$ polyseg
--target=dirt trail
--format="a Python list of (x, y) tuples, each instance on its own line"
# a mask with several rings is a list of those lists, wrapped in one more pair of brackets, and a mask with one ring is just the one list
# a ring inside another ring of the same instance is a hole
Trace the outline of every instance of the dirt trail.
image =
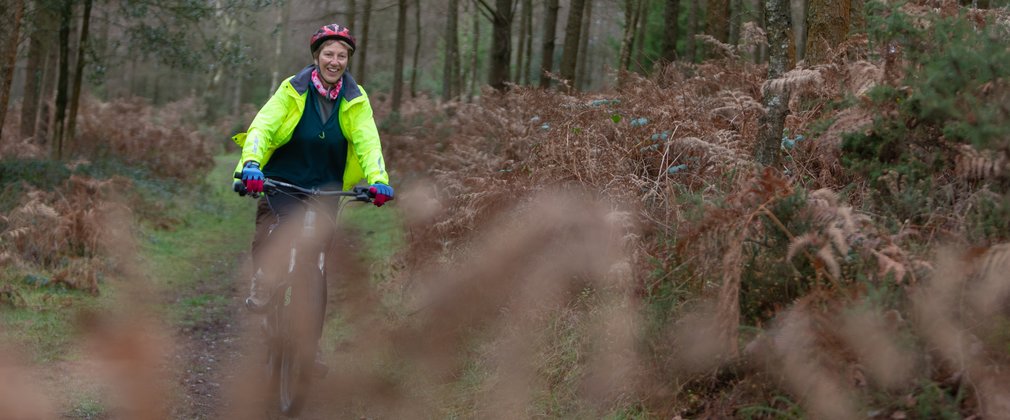
[[(189, 297), (207, 295), (227, 297), (225, 306), (208, 307), (193, 325), (180, 329), (177, 334), (175, 359), (177, 383), (185, 392), (182, 403), (171, 411), (171, 418), (202, 419), (216, 419), (228, 411), (227, 384), (232, 382), (243, 354), (249, 346), (247, 333), (251, 322), (241, 306), (245, 288), (241, 268), (227, 275), (201, 280), (195, 289), (173, 291), (169, 299), (177, 304)], [(240, 268), (246, 257), (243, 253), (232, 266)]]

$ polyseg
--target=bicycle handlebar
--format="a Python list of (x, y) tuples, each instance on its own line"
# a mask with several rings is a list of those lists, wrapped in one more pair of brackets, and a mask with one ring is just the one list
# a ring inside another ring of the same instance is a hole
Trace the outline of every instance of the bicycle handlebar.
[[(338, 196), (351, 197), (353, 201), (372, 202), (374, 196), (367, 187), (354, 187), (351, 191), (335, 190), (321, 190), (317, 188), (305, 188), (292, 184), (268, 178), (264, 179), (264, 194), (272, 195), (282, 188), (290, 189), (311, 196)], [(237, 179), (233, 184), (233, 191), (237, 192), (240, 196), (252, 195), (253, 198), (258, 198), (260, 193), (252, 193), (248, 192), (243, 182)]]

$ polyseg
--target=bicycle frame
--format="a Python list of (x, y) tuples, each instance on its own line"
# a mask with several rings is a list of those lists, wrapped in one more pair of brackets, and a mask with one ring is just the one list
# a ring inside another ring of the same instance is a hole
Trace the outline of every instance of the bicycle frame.
[[(366, 189), (360, 188), (349, 191), (327, 191), (315, 189), (307, 189), (275, 180), (267, 179), (264, 184), (266, 194), (292, 194), (289, 190), (304, 196), (305, 210), (302, 216), (301, 226), (291, 243), (287, 271), (272, 285), (273, 291), (266, 315), (265, 330), (267, 341), (267, 354), (266, 365), (271, 393), (278, 396), (279, 410), (286, 415), (298, 415), (304, 403), (305, 391), (309, 384), (315, 365), (315, 353), (325, 313), (325, 244), (320, 240), (328, 239), (329, 235), (319, 235), (319, 197), (338, 196), (335, 212), (331, 223), (334, 227), (346, 203), (350, 201), (371, 202), (371, 197)], [(233, 188), (241, 195), (246, 195), (244, 186), (237, 180)], [(352, 200), (342, 200), (347, 196)]]

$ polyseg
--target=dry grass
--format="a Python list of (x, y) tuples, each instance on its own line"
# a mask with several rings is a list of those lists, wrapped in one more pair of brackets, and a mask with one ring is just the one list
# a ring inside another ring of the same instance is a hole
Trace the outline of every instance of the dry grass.
[(103, 157), (113, 157), (141, 166), (147, 167), (160, 176), (186, 178), (205, 173), (213, 163), (213, 154), (217, 152), (216, 144), (191, 127), (199, 109), (193, 97), (157, 109), (151, 106), (142, 98), (124, 98), (105, 103), (86, 98), (82, 105), (77, 138), (70, 144), (72, 153), (88, 156)]

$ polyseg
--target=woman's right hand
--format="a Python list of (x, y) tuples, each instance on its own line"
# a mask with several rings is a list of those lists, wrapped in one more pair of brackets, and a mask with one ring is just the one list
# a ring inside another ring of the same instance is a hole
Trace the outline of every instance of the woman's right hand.
[(253, 193), (259, 193), (263, 192), (264, 179), (264, 175), (260, 169), (258, 162), (253, 161), (249, 161), (244, 166), (241, 174), (241, 178), (248, 192)]

